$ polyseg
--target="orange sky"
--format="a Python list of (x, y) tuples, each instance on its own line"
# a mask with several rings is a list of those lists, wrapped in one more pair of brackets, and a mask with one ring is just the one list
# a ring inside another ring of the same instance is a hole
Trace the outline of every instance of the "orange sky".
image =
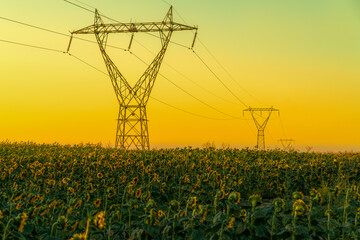
[[(266, 133), (266, 144), (271, 148), (279, 146), (277, 140), (281, 138), (295, 138), (295, 148), (305, 151), (305, 146), (311, 146), (317, 151), (360, 150), (360, 4), (355, 0), (314, 0), (292, 1), (285, 0), (263, 1), (246, 0), (210, 1), (170, 1), (183, 19), (177, 14), (173, 15), (176, 21), (199, 26), (199, 38), (233, 77), (246, 91), (239, 87), (215, 61), (200, 42), (196, 43), (195, 50), (246, 105), (257, 107), (274, 107), (280, 109), (280, 117), (274, 114), (269, 123)], [(118, 105), (109, 78), (75, 59), (64, 54), (39, 50), (0, 42), (0, 140), (68, 143), (73, 144), (83, 142), (114, 144)], [(207, 103), (228, 114), (240, 117), (243, 119), (218, 121), (201, 118), (176, 110), (150, 99), (148, 106), (150, 141), (151, 147), (199, 146), (208, 141), (214, 141), (219, 147), (224, 143), (236, 147), (252, 147), (256, 145), (256, 129), (249, 115), (242, 116), (244, 107), (233, 97), (189, 50), (175, 45), (170, 45), (160, 72), (187, 91)], [(65, 33), (93, 24), (94, 15), (60, 0), (49, 1), (3, 0), (0, 16)], [(114, 1), (87, 0), (88, 4), (96, 7), (104, 14), (123, 22), (136, 21), (161, 21), (170, 6), (160, 0), (152, 1), (138, 0)], [(1, 34), (0, 39), (66, 50), (69, 38), (33, 29), (0, 19)], [(181, 109), (214, 118), (229, 118), (196, 101), (159, 76), (151, 95)], [(120, 70), (133, 84), (142, 73), (146, 67), (127, 52), (109, 49)], [(100, 69), (106, 71), (100, 52), (95, 44), (74, 40), (71, 49), (72, 53)], [(155, 52), (159, 50), (160, 44), (159, 40), (146, 35), (136, 34), (136, 40)], [(194, 33), (176, 32), (173, 37), (175, 41), (190, 47)], [(153, 56), (135, 41), (131, 50), (149, 63)], [(126, 48), (129, 42), (129, 35), (110, 37), (109, 44)], [(168, 66), (169, 64), (203, 88), (197, 86)], [(90, 40), (94, 40), (94, 36), (86, 36)]]

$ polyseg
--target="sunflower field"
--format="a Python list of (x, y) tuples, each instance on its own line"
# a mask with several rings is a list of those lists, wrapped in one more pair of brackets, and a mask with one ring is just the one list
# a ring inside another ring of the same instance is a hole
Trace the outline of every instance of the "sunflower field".
[(7, 239), (163, 239), (360, 239), (360, 153), (310, 153), (286, 152), (277, 150), (265, 151), (208, 148), (204, 149), (194, 149), (190, 148), (146, 151), (126, 151), (94, 145), (66, 145), (52, 144), (16, 143), (2, 142), (0, 146), (0, 238)]

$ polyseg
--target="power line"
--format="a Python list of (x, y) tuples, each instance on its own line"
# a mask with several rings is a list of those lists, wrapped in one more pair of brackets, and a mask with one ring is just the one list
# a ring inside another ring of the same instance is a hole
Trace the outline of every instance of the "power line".
[[(230, 119), (225, 119), (213, 118), (200, 115), (195, 113), (191, 113), (193, 115), (197, 116), (201, 116), (202, 118), (206, 118), (216, 120), (225, 120), (238, 119), (238, 118), (231, 115), (227, 114), (204, 102), (186, 91), (166, 77), (164, 75), (160, 74), (160, 75), (181, 90), (212, 109), (230, 117), (232, 118)], [(61, 53), (66, 53), (65, 51), (44, 47), (33, 45), (17, 42), (1, 39), (0, 40), (1, 42), (28, 47), (44, 50)], [(65, 34), (64, 34), (48, 29), (43, 28), (33, 25), (2, 17), (0, 17), (2, 19), (17, 23), (26, 26), (34, 28), (53, 33), (65, 36), (70, 36)], [(78, 57), (73, 54), (68, 53), (68, 55), (87, 65), (92, 68), (108, 76), (108, 74), (94, 66), (85, 61)], [(132, 53), (133, 55), (145, 64), (147, 63), (136, 55)], [(184, 112), (190, 113), (190, 112), (185, 110), (180, 110)], [(178, 109), (181, 109), (176, 107), (175, 107), (171, 105), (171, 107)]]
[[(220, 62), (215, 56), (209, 49), (200, 39), (198, 36), (198, 40), (200, 43), (205, 49), (209, 54), (224, 71), (241, 89), (251, 97), (260, 103), (264, 105), (266, 105), (258, 99), (248, 91), (235, 80), (235, 79), (230, 73)], [(174, 10), (184, 23), (187, 24), (186, 20), (185, 20), (179, 12), (175, 9)], [(160, 0), (163, 2), (169, 5), (171, 5), (170, 3), (165, 0)]]
[[(93, 13), (94, 11), (71, 2), (67, 0), (63, 0), (66, 2), (70, 4), (85, 10), (90, 12)], [(123, 23), (119, 21), (115, 19), (114, 19), (102, 14), (99, 15), (105, 18), (114, 22), (121, 23)], [(172, 41), (169, 42), (171, 43), (185, 48), (190, 49), (190, 47), (186, 46), (183, 44)], [(92, 8), (95, 9), (97, 9), (96, 8), (80, 1), (76, 0), (73, 1), (75, 1)], [(156, 36), (156, 35), (149, 33), (145, 33), (153, 37), (157, 38), (161, 38), (160, 36)], [(134, 40), (138, 43), (136, 39)]]
[(200, 43), (205, 49), (209, 54), (215, 61), (223, 70), (229, 77), (232, 81), (236, 83), (241, 89), (251, 97), (260, 103), (264, 105), (266, 105), (262, 102), (248, 91), (239, 83), (235, 79), (230, 73), (220, 62), (215, 56), (203, 42), (202, 42), (199, 37), (198, 40)]
[(191, 82), (198, 87), (210, 94), (228, 103), (233, 104), (234, 104), (234, 103), (214, 93), (203, 87), (195, 81), (194, 81), (184, 74), (182, 73), (172, 66), (164, 61), (164, 65), (165, 64), (176, 72), (180, 75), (184, 77), (186, 79)]
[[(228, 120), (234, 120), (236, 119), (232, 117), (231, 119), (219, 118), (208, 117), (206, 116), (191, 112), (180, 108), (172, 105), (154, 97), (150, 96), (150, 98), (154, 99), (154, 100), (159, 102), (167, 106), (192, 115), (202, 118), (213, 120), (223, 120), (221, 121)], [(71, 56), (75, 58), (81, 62), (94, 69), (103, 74), (107, 76), (109, 76), (107, 73), (101, 70), (76, 56), (72, 54), (68, 54)], [(142, 59), (138, 58), (139, 60), (143, 61)], [(133, 54), (136, 58), (137, 56)]]
[(226, 119), (214, 118), (201, 115), (200, 115), (196, 113), (190, 112), (188, 111), (177, 107), (169, 104), (153, 97), (150, 98), (155, 99), (153, 100), (157, 101), (167, 106), (178, 110), (189, 114), (192, 115), (202, 118), (213, 120), (218, 120), (222, 121), (229, 120), (236, 120), (232, 118), (233, 119)]
[(63, 0), (66, 2), (77, 7), (81, 8), (82, 9), (90, 12), (93, 13), (93, 11), (87, 8), (81, 6), (77, 4), (71, 2), (67, 0)]
[(6, 40), (2, 39), (0, 39), (1, 42), (9, 43), (11, 44), (23, 46), (33, 48), (44, 50), (55, 52), (61, 53), (65, 53), (65, 52), (60, 50), (44, 47), (33, 45), (27, 44), (11, 41)]
[[(185, 93), (203, 104), (216, 111), (222, 114), (230, 117), (235, 119), (239, 119), (239, 117), (236, 117), (226, 113), (210, 105), (191, 94), (176, 84), (166, 77), (160, 73), (159, 74), (159, 75), (166, 79), (176, 87)], [(194, 52), (198, 57), (208, 68), (227, 89), (245, 106), (247, 107), (247, 105), (240, 100), (221, 80), (206, 64), (200, 57), (199, 55), (198, 55)], [(66, 2), (85, 10), (92, 12), (91, 10), (84, 7), (78, 5), (67, 0), (63, 0)], [(115, 22), (122, 23), (114, 19), (108, 17), (104, 15), (100, 14), (102, 17), (106, 18)], [(132, 54), (142, 62), (147, 65), (147, 63), (136, 55), (134, 53), (130, 52)], [(148, 49), (144, 46), (144, 45), (140, 45), (142, 46), (150, 52), (152, 52)], [(139, 43), (138, 41), (135, 42)]]
[[(29, 27), (33, 28), (47, 32), (63, 36), (67, 37), (71, 37), (71, 35), (62, 33), (57, 31), (52, 30), (45, 28), (33, 25), (19, 21), (4, 17), (1, 17), (0, 15), (0, 19), (1, 19), (18, 24)], [(75, 39), (81, 40), (83, 41), (92, 43), (97, 44), (97, 42), (81, 38), (77, 37), (72, 37)], [(107, 46), (109, 47), (118, 49), (122, 50), (127, 51), (127, 49), (114, 46), (108, 45)]]
[[(212, 106), (198, 98), (193, 95), (184, 89), (182, 88), (178, 85), (162, 74), (160, 72), (159, 75), (165, 79), (179, 89), (185, 93), (198, 101), (204, 105), (205, 105), (210, 108), (224, 115), (225, 115), (234, 119), (239, 119), (239, 117), (236, 117), (226, 113)], [(146, 65), (148, 65), (145, 61), (132, 52), (129, 52), (133, 55), (139, 60)]]
[(224, 83), (210, 67), (206, 63), (195, 51), (194, 49), (193, 51), (194, 53), (205, 66), (216, 78), (234, 97), (240, 102), (243, 106), (248, 107), (237, 95), (235, 95), (233, 91)]

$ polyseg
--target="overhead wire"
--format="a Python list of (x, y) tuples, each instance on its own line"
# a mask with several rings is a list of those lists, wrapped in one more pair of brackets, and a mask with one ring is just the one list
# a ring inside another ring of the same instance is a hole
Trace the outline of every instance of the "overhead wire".
[(215, 77), (233, 96), (245, 107), (248, 107), (248, 105), (247, 105), (232, 91), (218, 76), (209, 66), (197, 53), (197, 51), (196, 53), (194, 49), (193, 51), (194, 53), (205, 66)]
[(28, 44), (17, 42), (1, 39), (0, 40), (2, 42), (3, 42), (11, 44), (23, 46), (33, 48), (44, 50), (55, 52), (61, 53), (65, 53), (67, 52), (51, 48), (38, 46), (34, 45)]
[[(16, 42), (0, 39), (0, 41), (13, 44), (45, 50), (62, 53), (66, 53), (70, 56), (80, 61), (94, 69), (107, 75), (109, 75), (108, 74), (104, 72), (76, 56), (67, 52), (55, 49), (48, 48), (34, 45), (32, 45)], [(176, 84), (168, 78), (162, 74), (158, 74), (167, 80), (175, 86), (192, 97), (209, 107), (216, 111), (234, 119), (239, 119), (236, 117), (225, 113), (206, 103), (188, 92)], [(59, 32), (29, 24), (11, 19), (2, 17), (0, 17), (2, 19), (6, 20), (23, 25), (29, 27), (34, 28), (52, 33), (64, 36), (70, 36)], [(145, 64), (147, 63), (136, 55), (132, 53), (132, 55), (133, 55)], [(215, 119), (218, 120), (229, 120), (227, 119)], [(188, 111), (184, 110), (182, 110), (186, 112)], [(206, 117), (204, 118), (208, 118), (210, 117)], [(211, 118), (214, 119), (216, 118)]]
[[(186, 113), (192, 115), (202, 118), (213, 120), (218, 120), (222, 121), (229, 120), (236, 120), (233, 118), (229, 119), (221, 118), (215, 118), (202, 115), (185, 110), (170, 104), (163, 101), (152, 96), (150, 96), (150, 98), (167, 106), (175, 109)], [(94, 69), (103, 74), (107, 76), (109, 76), (108, 73), (107, 73), (103, 71), (91, 64), (90, 64), (84, 60), (74, 55), (69, 53), (69, 55), (75, 58), (81, 62)], [(244, 120), (246, 120), (245, 118)]]
[(260, 103), (264, 105), (265, 105), (264, 103), (257, 98), (246, 89), (237, 81), (235, 79), (225, 67), (221, 63), (209, 49), (201, 40), (199, 37), (198, 40), (200, 43), (208, 53), (215, 61), (223, 70), (235, 84), (239, 86), (243, 91), (255, 100)]
[[(63, 33), (45, 28), (22, 22), (17, 20), (15, 20), (8, 18), (0, 16), (0, 19), (5, 20), (11, 22), (29, 27), (47, 32), (63, 36), (67, 37), (71, 37), (71, 35)], [(74, 39), (82, 40), (83, 41), (92, 43), (97, 44), (98, 44), (97, 42), (81, 38), (73, 36)], [(115, 46), (110, 45), (106, 45), (109, 47), (122, 50), (127, 51), (127, 49)]]
[[(160, 77), (161, 76), (171, 83), (176, 87), (188, 95), (195, 99), (201, 103), (214, 110), (222, 114), (235, 119), (242, 119), (239, 117), (237, 117), (226, 113), (212, 106), (198, 98), (188, 92), (184, 89), (180, 87), (180, 86), (176, 84), (168, 78), (163, 75), (164, 74), (159, 73)], [(147, 65), (147, 63), (132, 52), (128, 50), (128, 51), (142, 62)], [(106, 18), (115, 22), (122, 23), (114, 19), (101, 14), (102, 17)], [(139, 43), (139, 42), (135, 40), (139, 44), (150, 52), (152, 53), (152, 51), (147, 48), (143, 45)], [(70, 3), (75, 6), (79, 7), (78, 5), (70, 2), (71, 1), (65, 0), (64, 0), (65, 2)], [(88, 11), (92, 11), (86, 8), (85, 8)], [(84, 7), (79, 6), (83, 9), (84, 9)], [(231, 91), (230, 88), (229, 90)]]
[[(203, 43), (199, 37), (197, 38), (200, 43), (208, 53), (229, 77), (232, 81), (236, 83), (243, 91), (255, 100), (260, 103), (264, 105), (266, 105), (264, 103), (257, 98), (247, 90), (239, 83), (235, 79), (230, 73), (220, 62), (215, 56), (204, 43)], [(186, 20), (182, 17), (180, 13), (175, 9), (174, 8), (175, 13), (180, 17), (185, 24), (187, 24)], [(279, 119), (284, 136), (286, 136), (285, 129), (281, 119), (279, 116)], [(214, 74), (217, 79), (218, 77), (203, 60), (199, 58), (209, 70)], [(270, 133), (268, 129), (266, 129), (271, 138), (276, 145), (277, 146), (276, 142)], [(166, 4), (171, 5), (170, 3), (165, 0), (160, 0)], [(253, 130), (252, 129), (250, 125), (246, 120), (246, 122), (249, 126), (250, 129)], [(199, 55), (193, 50), (194, 53), (199, 57)], [(240, 101), (243, 105), (244, 105), (244, 101)], [(262, 117), (259, 113), (258, 116)]]
[[(232, 80), (246, 93), (251, 97), (260, 103), (264, 105), (266, 105), (262, 102), (247, 90), (239, 83), (235, 79), (230, 73), (220, 62), (215, 56), (209, 49), (200, 39), (200, 37), (197, 37), (197, 39), (200, 43), (205, 49), (209, 54), (215, 61), (223, 70), (230, 78)], [(189, 24), (187, 22), (182, 16), (175, 8), (174, 10), (175, 12), (185, 24)], [(163, 2), (171, 6), (171, 4), (165, 0), (160, 0)]]
[[(177, 88), (181, 90), (183, 92), (201, 103), (206, 106), (222, 114), (232, 118), (235, 119), (240, 119), (240, 118), (226, 113), (220, 110), (205, 102), (198, 98), (181, 87), (162, 74), (161, 73), (157, 73)], [(143, 63), (148, 66), (148, 64), (142, 59), (131, 51), (129, 52), (137, 58), (137, 59)]]
[[(67, 54), (72, 57), (76, 59), (86, 65), (107, 76), (109, 76), (108, 73), (107, 73), (103, 71), (91, 64), (73, 54), (60, 50), (44, 47), (33, 45), (17, 42), (0, 39), (0, 42), (3, 42), (22, 46), (27, 47), (54, 52)], [(150, 98), (154, 99), (154, 100), (163, 104), (167, 106), (194, 116), (207, 119), (214, 120), (224, 121), (225, 120), (234, 120), (233, 118), (229, 119), (221, 118), (215, 118), (202, 115), (185, 110), (165, 102), (152, 96)]]

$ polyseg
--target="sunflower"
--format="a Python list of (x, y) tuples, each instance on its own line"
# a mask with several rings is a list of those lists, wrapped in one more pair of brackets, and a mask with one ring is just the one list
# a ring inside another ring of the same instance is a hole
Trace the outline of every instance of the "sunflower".
[(135, 193), (135, 197), (138, 198), (141, 196), (141, 188), (138, 188)]
[(20, 210), (23, 204), (20, 202), (16, 205), (16, 209), (19, 210)]
[(132, 185), (136, 185), (137, 184), (139, 180), (138, 177), (134, 177), (136, 178), (133, 178), (132, 183)]
[(71, 227), (71, 231), (69, 232), (74, 232), (75, 231), (77, 227), (79, 222), (77, 220)]
[(87, 237), (86, 233), (83, 233), (79, 234), (75, 234), (69, 239), (72, 240), (77, 240), (75, 239), (86, 240), (87, 238)]
[(166, 218), (166, 214), (161, 210), (158, 211), (158, 216), (159, 218), (164, 217)]
[(301, 216), (306, 214), (308, 210), (308, 206), (305, 204), (303, 200), (299, 199), (298, 200), (297, 199), (293, 205), (293, 213), (291, 213), (295, 216)]
[(98, 199), (95, 201), (94, 202), (95, 207), (99, 208), (97, 207), (99, 207), (101, 203), (101, 199)]
[(79, 199), (74, 206), (75, 209), (77, 209), (81, 206), (82, 202), (82, 199)]
[(105, 224), (106, 226), (105, 219), (105, 213), (106, 212), (102, 211), (100, 212), (95, 216), (94, 223), (97, 227), (101, 229), (104, 228)]
[(24, 211), (21, 217), (21, 222), (19, 228), (19, 232), (23, 232), (24, 228), (25, 224), (26, 226), (26, 221), (28, 218), (28, 216)]
[(70, 207), (66, 210), (66, 214), (70, 214), (72, 211), (72, 207)]
[(206, 219), (208, 212), (208, 210), (207, 207), (203, 216), (199, 221), (201, 222), (199, 223), (203, 223)]
[(227, 226), (227, 228), (230, 228), (228, 229), (233, 228), (234, 223), (235, 219), (235, 217), (231, 217), (231, 218)]
[(247, 213), (246, 209), (242, 209), (241, 208), (240, 215), (242, 218), (243, 222), (245, 222), (247, 217)]

